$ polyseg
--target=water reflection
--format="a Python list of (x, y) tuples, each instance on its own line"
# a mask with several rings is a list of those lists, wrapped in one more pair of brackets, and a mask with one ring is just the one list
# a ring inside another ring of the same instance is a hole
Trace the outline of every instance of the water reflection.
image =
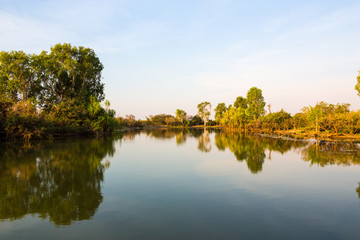
[(209, 132), (205, 129), (201, 135), (198, 139), (198, 149), (203, 152), (210, 152), (211, 150), (211, 142), (209, 134)]
[(358, 143), (350, 142), (329, 142), (321, 141), (316, 143), (310, 144), (302, 150), (302, 159), (311, 163), (311, 165), (315, 164), (321, 166), (332, 165), (336, 164), (337, 165), (356, 165), (360, 164), (360, 149)]
[[(360, 148), (358, 143), (354, 142), (332, 142), (320, 141), (313, 143), (306, 141), (300, 141), (288, 138), (278, 138), (254, 136), (245, 135), (235, 132), (229, 132), (210, 129), (190, 129), (178, 129), (166, 130), (163, 129), (159, 130), (150, 130), (146, 132), (148, 136), (160, 139), (171, 139), (175, 137), (177, 145), (185, 144), (187, 137), (195, 137), (198, 141), (198, 150), (202, 152), (210, 152), (212, 148), (210, 134), (215, 131), (215, 145), (219, 151), (224, 151), (229, 148), (239, 162), (245, 161), (250, 172), (256, 174), (261, 173), (266, 157), (266, 150), (268, 153), (268, 158), (270, 161), (272, 152), (278, 152), (283, 154), (291, 150), (301, 152), (302, 160), (311, 162), (311, 165), (315, 164), (323, 167), (334, 164), (341, 165), (354, 165), (360, 164)], [(356, 191), (360, 199), (360, 183)]]
[[(271, 159), (272, 152), (277, 152), (283, 154), (289, 151), (296, 151), (300, 152), (303, 160), (321, 166), (336, 164), (341, 165), (360, 164), (360, 148), (358, 143), (350, 142), (329, 142), (321, 141), (313, 143), (307, 141), (303, 141), (287, 138), (278, 138), (244, 135), (237, 132), (231, 132), (209, 129), (199, 129), (164, 129), (148, 130), (144, 131), (147, 136), (159, 139), (171, 139), (175, 138), (177, 145), (181, 145), (185, 143), (188, 138), (196, 138), (198, 142), (198, 150), (207, 153), (212, 151), (211, 134), (215, 132), (215, 146), (220, 151), (230, 150), (239, 162), (245, 161), (250, 171), (255, 174), (261, 172), (266, 158)], [(133, 138), (141, 132), (132, 132), (124, 134), (125, 140), (128, 134)], [(267, 151), (268, 156), (265, 155)]]
[(187, 135), (188, 131), (183, 131), (179, 132), (176, 136), (176, 141), (177, 145), (181, 145), (185, 143), (187, 138)]
[(305, 142), (293, 141), (281, 139), (260, 137), (243, 135), (239, 133), (227, 132), (219, 132), (215, 134), (215, 144), (220, 151), (224, 151), (225, 149), (229, 149), (235, 156), (238, 161), (245, 161), (250, 171), (255, 174), (261, 172), (266, 156), (265, 151), (269, 149), (269, 160), (271, 157), (271, 152), (274, 151), (282, 153), (282, 154), (290, 150), (302, 147), (307, 144)]
[[(109, 158), (115, 153), (114, 138), (104, 139), (82, 139), (67, 141), (55, 141), (55, 143), (44, 143), (26, 147), (9, 147), (0, 149), (0, 220), (13, 220), (22, 218), (28, 214), (35, 214), (43, 218), (47, 218), (56, 225), (67, 225), (73, 222), (92, 218), (103, 200), (101, 185), (104, 179), (104, 172), (110, 163)], [(312, 143), (296, 140), (243, 135), (238, 133), (198, 129), (191, 130), (183, 129), (175, 129), (171, 130), (157, 129), (158, 130), (135, 131), (124, 132), (120, 138), (132, 141), (141, 135), (151, 138), (169, 141), (175, 141), (177, 145), (185, 145), (189, 139), (196, 139), (197, 143), (193, 148), (205, 153), (218, 150), (223, 151), (228, 150), (234, 155), (237, 161), (245, 163), (252, 174), (259, 174), (263, 169), (263, 165), (267, 158), (271, 159), (272, 152), (277, 152), (283, 154), (289, 151), (295, 151), (300, 152), (303, 160), (323, 167), (329, 165), (351, 165), (360, 163), (360, 149), (357, 143), (328, 143), (324, 142)], [(360, 182), (356, 192), (360, 199)]]
[(106, 156), (112, 156), (115, 151), (112, 139), (82, 139), (78, 140), (44, 144), (27, 147), (8, 147), (6, 150), (0, 151), (0, 191), (2, 195), (0, 199), (0, 219), (8, 219), (13, 220), (22, 218), (27, 214), (36, 214), (42, 218), (48, 218), (56, 225), (66, 225), (70, 224), (74, 221), (89, 219), (93, 216), (103, 199), (101, 192), (101, 186), (104, 176), (104, 171), (110, 164)]
[[(313, 165), (317, 165), (323, 167), (330, 165), (338, 165), (347, 166), (356, 165), (360, 165), (360, 148), (358, 143), (354, 142), (332, 142), (321, 141), (314, 143), (310, 144), (301, 151), (303, 161), (309, 161)], [(360, 182), (359, 185), (356, 189), (357, 194), (360, 199)]]

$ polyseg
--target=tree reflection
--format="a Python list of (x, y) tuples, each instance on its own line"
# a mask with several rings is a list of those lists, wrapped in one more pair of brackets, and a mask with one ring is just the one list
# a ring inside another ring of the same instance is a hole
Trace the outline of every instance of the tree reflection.
[(183, 131), (179, 132), (176, 136), (176, 141), (177, 145), (181, 145), (185, 143), (187, 138), (186, 135), (187, 135), (187, 131)]
[(147, 136), (158, 139), (171, 139), (180, 134), (183, 132), (183, 129), (175, 129), (177, 128), (171, 129), (162, 128), (160, 129), (147, 129), (143, 131)]
[(360, 164), (360, 149), (357, 143), (351, 142), (332, 142), (320, 141), (309, 145), (302, 150), (302, 159), (305, 161), (310, 161), (311, 165), (315, 164), (320, 166), (333, 165), (347, 165)]
[[(101, 185), (103, 181), (105, 169), (109, 166), (109, 158), (115, 153), (114, 139), (107, 138), (105, 139), (84, 139), (68, 141), (56, 141), (56, 143), (36, 144), (30, 147), (9, 147), (0, 149), (0, 220), (8, 219), (13, 220), (21, 218), (28, 214), (35, 214), (43, 218), (48, 218), (56, 225), (67, 225), (73, 222), (92, 218), (103, 199), (101, 192)], [(254, 174), (261, 172), (266, 158), (266, 152), (277, 152), (283, 154), (290, 150), (299, 149), (303, 160), (321, 166), (325, 166), (334, 164), (345, 165), (360, 164), (360, 149), (357, 143), (349, 142), (342, 143), (326, 142), (319, 142), (312, 144), (302, 141), (287, 140), (278, 138), (274, 138), (250, 136), (232, 132), (215, 131), (215, 145), (219, 151), (223, 151), (227, 149), (232, 152), (239, 162), (246, 162), (248, 169)], [(186, 139), (193, 137), (198, 141), (198, 150), (205, 152), (212, 150), (210, 131), (199, 129), (192, 130), (180, 129), (172, 130), (149, 130), (144, 132), (148, 136), (160, 139), (174, 139), (178, 145), (185, 143)], [(134, 139), (142, 132), (136, 131), (122, 133), (123, 139)], [(360, 184), (355, 190), (360, 199)]]
[(110, 161), (104, 158), (113, 155), (115, 151), (112, 139), (100, 139), (86, 140), (69, 141), (52, 144), (33, 146), (29, 148), (7, 148), (0, 152), (0, 189), (2, 196), (0, 199), (0, 219), (8, 219), (13, 220), (21, 218), (28, 214), (36, 214), (43, 218), (48, 218), (56, 225), (66, 225), (70, 224), (74, 221), (89, 219), (93, 216), (103, 199), (101, 192), (101, 184), (103, 180), (104, 172)]
[(218, 149), (222, 151), (228, 148), (235, 156), (238, 161), (246, 161), (249, 170), (253, 173), (257, 173), (261, 171), (266, 156), (264, 151), (266, 150), (258, 139), (236, 133), (230, 133), (222, 132), (215, 135), (215, 143)]
[(357, 189), (356, 187), (356, 192), (357, 192), (359, 199), (360, 197), (360, 183), (358, 183), (359, 185)]
[(244, 135), (236, 132), (227, 132), (217, 132), (215, 135), (215, 144), (220, 151), (225, 151), (223, 150), (228, 149), (234, 154), (238, 161), (246, 161), (248, 168), (251, 172), (255, 174), (261, 172), (266, 157), (265, 150), (280, 152), (282, 154), (294, 148), (298, 148), (306, 145), (306, 143), (297, 141), (286, 140), (278, 138), (259, 137), (253, 136)]
[[(356, 164), (360, 164), (360, 148), (357, 143), (351, 142), (330, 142), (320, 141), (313, 145), (307, 141), (298, 140), (289, 138), (280, 138), (265, 136), (252, 136), (230, 131), (225, 131), (210, 129), (195, 128), (191, 129), (173, 128), (175, 129), (150, 129), (143, 131), (147, 136), (158, 139), (175, 139), (177, 145), (185, 144), (187, 138), (196, 138), (198, 141), (198, 150), (204, 152), (210, 152), (212, 148), (210, 134), (215, 131), (215, 145), (219, 151), (224, 151), (229, 148), (239, 162), (245, 161), (250, 171), (255, 174), (261, 172), (266, 158), (266, 151), (268, 151), (268, 158), (271, 159), (272, 152), (277, 152), (283, 154), (291, 150), (298, 150), (302, 155), (302, 159), (321, 166), (325, 166), (331, 164), (340, 164), (345, 165)], [(140, 131), (134, 132), (124, 133), (124, 139), (128, 139), (127, 134), (133, 138), (142, 132)]]
[(200, 137), (198, 139), (198, 149), (203, 152), (210, 152), (211, 150), (211, 141), (209, 136), (209, 132), (208, 132), (205, 127), (204, 130)]
[(242, 135), (238, 133), (228, 132), (217, 132), (215, 136), (215, 144), (220, 151), (223, 151), (228, 148), (232, 152), (233, 152), (238, 161), (246, 161), (249, 169), (253, 173), (257, 173), (261, 171), (265, 158), (265, 151), (269, 150), (269, 160), (271, 157), (271, 152), (278, 152), (282, 154), (292, 149), (299, 149), (302, 155), (302, 159), (318, 165), (323, 166), (335, 164), (340, 165), (347, 165), (360, 164), (360, 148), (358, 143), (350, 142), (333, 142), (319, 141), (312, 144), (306, 141), (299, 141), (288, 139), (266, 137)]

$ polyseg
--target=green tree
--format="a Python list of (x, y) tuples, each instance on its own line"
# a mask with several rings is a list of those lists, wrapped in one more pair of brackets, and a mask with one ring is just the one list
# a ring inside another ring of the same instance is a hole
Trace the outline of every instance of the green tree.
[(28, 140), (32, 136), (40, 136), (44, 134), (83, 133), (106, 131), (112, 131), (115, 126), (115, 111), (110, 109), (110, 103), (105, 101), (105, 108), (101, 107), (100, 103), (104, 98), (104, 85), (101, 81), (101, 73), (103, 66), (92, 49), (81, 47), (74, 47), (69, 44), (56, 44), (48, 54), (45, 50), (39, 54), (26, 55), (23, 51), (0, 52), (0, 110), (1, 114), (0, 135), (8, 137), (23, 137)]
[(237, 96), (235, 103), (234, 101), (234, 106), (235, 108), (239, 108), (246, 109), (248, 106), (247, 99), (243, 97), (239, 96), (238, 98)]
[(217, 124), (220, 124), (220, 122), (224, 114), (227, 110), (225, 103), (219, 103), (215, 109), (215, 120)]
[(266, 127), (270, 130), (272, 131), (276, 129), (279, 130), (287, 129), (290, 127), (291, 121), (291, 115), (282, 109), (278, 112), (270, 113), (266, 115), (262, 118), (263, 126), (263, 128)]
[(104, 98), (104, 85), (101, 81), (101, 73), (103, 69), (103, 66), (93, 50), (85, 47), (74, 47), (67, 43), (63, 44), (57, 44), (53, 47), (51, 49), (50, 53), (42, 52), (40, 56), (46, 70), (46, 79), (44, 83), (45, 93), (44, 99), (46, 104), (50, 105), (59, 103), (65, 99), (77, 99), (81, 102), (88, 102), (91, 96), (95, 97), (97, 101), (102, 101)]
[(210, 115), (211, 108), (211, 104), (209, 102), (205, 101), (206, 102), (200, 102), (202, 103), (198, 104), (197, 109), (198, 107), (198, 114), (202, 119), (204, 122), (204, 127), (206, 127), (206, 125), (209, 119)]
[(175, 120), (173, 116), (168, 114), (158, 114), (154, 116), (150, 115), (148, 118), (148, 122), (152, 124), (153, 125), (168, 125), (168, 123), (172, 123), (176, 121)]
[(189, 125), (191, 126), (202, 125), (204, 123), (202, 119), (199, 115), (194, 115), (196, 116), (190, 116), (189, 119)]
[(255, 87), (252, 87), (247, 93), (247, 100), (248, 106), (247, 111), (249, 116), (253, 118), (254, 120), (259, 118), (260, 116), (264, 115), (265, 111), (265, 106), (266, 104), (262, 95), (262, 90)]
[(314, 107), (310, 106), (310, 108), (308, 114), (309, 121), (315, 125), (316, 134), (317, 133), (319, 133), (319, 121), (321, 117), (322, 117), (324, 113), (322, 108), (321, 108), (319, 104), (318, 104)]
[(2, 51), (0, 54), (0, 87), (1, 99), (5, 100), (9, 100), (13, 102), (21, 101), (25, 101), (34, 96), (36, 94), (35, 90), (37, 89), (36, 83), (39, 85), (39, 82), (33, 80), (35, 76), (31, 66), (31, 57), (22, 51), (14, 51), (8, 52)]
[(186, 112), (184, 110), (178, 109), (176, 111), (176, 121), (177, 119), (180, 123), (181, 122), (182, 125), (184, 125), (184, 121), (186, 118)]
[(88, 110), (89, 115), (90, 119), (94, 119), (98, 112), (100, 111), (101, 107), (100, 102), (97, 101), (96, 98), (91, 96), (90, 98), (90, 102), (89, 102), (87, 110)]

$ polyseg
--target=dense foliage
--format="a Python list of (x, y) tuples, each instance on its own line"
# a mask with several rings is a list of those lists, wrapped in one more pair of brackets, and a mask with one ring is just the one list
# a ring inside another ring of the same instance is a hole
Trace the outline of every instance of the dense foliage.
[(224, 103), (219, 103), (215, 110), (215, 120), (217, 124), (226, 128), (238, 129), (242, 131), (268, 133), (281, 132), (281, 131), (295, 134), (302, 133), (314, 136), (320, 136), (330, 137), (336, 135), (350, 135), (360, 133), (360, 111), (350, 111), (350, 104), (332, 104), (320, 102), (313, 106), (304, 107), (301, 111), (293, 116), (282, 109), (277, 112), (271, 112), (269, 107), (269, 112), (265, 115), (265, 102), (260, 89), (253, 87), (248, 92), (246, 98), (242, 97), (238, 97), (235, 101), (233, 105), (226, 107)]
[(101, 81), (101, 74), (103, 66), (93, 50), (88, 48), (80, 47), (74, 47), (69, 44), (57, 44), (48, 52), (44, 51), (39, 54), (27, 54), (22, 51), (0, 52), (0, 135), (7, 138), (22, 137), (28, 139), (45, 135), (67, 134), (94, 133), (112, 131), (116, 124), (114, 110), (109, 109), (108, 101), (103, 108), (100, 103), (104, 98), (104, 85)]

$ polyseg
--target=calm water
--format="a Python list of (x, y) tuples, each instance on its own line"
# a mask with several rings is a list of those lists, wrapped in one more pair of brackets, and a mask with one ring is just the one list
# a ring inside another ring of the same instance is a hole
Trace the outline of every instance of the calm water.
[(57, 140), (53, 142), (35, 142), (30, 146), (0, 146), (0, 239), (288, 239), (360, 239), (360, 152), (357, 144), (318, 144), (296, 141), (244, 136), (238, 134), (197, 130), (188, 132), (158, 130), (143, 132), (129, 132), (115, 138), (95, 139)]

